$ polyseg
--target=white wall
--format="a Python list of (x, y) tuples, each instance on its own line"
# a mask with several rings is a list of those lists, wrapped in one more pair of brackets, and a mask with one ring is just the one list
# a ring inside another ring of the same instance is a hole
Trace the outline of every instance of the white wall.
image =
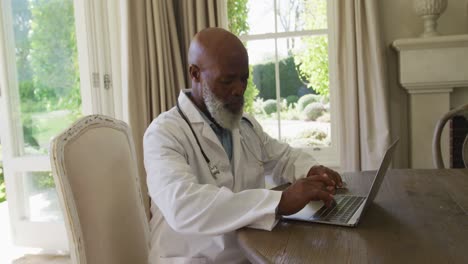
[[(397, 155), (394, 162), (395, 167), (402, 168), (408, 167), (408, 117), (407, 113), (408, 107), (408, 99), (407, 94), (399, 84), (398, 79), (397, 53), (390, 47), (392, 42), (397, 39), (418, 37), (423, 30), (423, 25), (422, 21), (415, 13), (412, 6), (413, 0), (379, 0), (380, 18), (383, 39), (386, 46), (388, 81), (388, 86), (390, 98), (391, 126), (391, 130), (393, 138), (400, 137), (400, 144)], [(449, 35), (468, 34), (468, 0), (448, 0), (448, 7), (438, 21), (438, 31), (445, 35)], [(454, 89), (452, 96), (451, 106), (457, 106), (468, 102), (468, 89)], [(426, 133), (432, 134), (433, 130)]]

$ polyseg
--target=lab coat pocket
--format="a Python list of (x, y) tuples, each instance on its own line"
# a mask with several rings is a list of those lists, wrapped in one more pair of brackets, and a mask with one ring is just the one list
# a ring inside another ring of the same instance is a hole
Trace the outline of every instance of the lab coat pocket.
[(166, 258), (160, 258), (158, 263), (165, 264), (207, 264), (208, 262), (206, 258), (199, 257), (197, 258), (177, 257), (170, 257)]

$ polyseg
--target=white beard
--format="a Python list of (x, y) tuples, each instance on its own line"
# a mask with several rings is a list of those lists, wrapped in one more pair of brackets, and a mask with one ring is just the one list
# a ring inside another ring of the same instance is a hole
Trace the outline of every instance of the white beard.
[(234, 129), (239, 127), (240, 121), (242, 117), (243, 111), (243, 106), (238, 113), (234, 113), (227, 109), (224, 103), (215, 96), (211, 91), (208, 85), (204, 81), (202, 84), (204, 98), (204, 102), (209, 112), (212, 117), (220, 126), (224, 128), (232, 131)]

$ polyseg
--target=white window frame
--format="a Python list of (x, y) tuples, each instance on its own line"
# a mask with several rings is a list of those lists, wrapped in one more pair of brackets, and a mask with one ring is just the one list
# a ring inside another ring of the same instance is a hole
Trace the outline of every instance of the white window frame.
[[(25, 202), (23, 192), (24, 173), (33, 172), (50, 171), (51, 167), (48, 155), (33, 156), (23, 155), (18, 150), (23, 141), (21, 124), (14, 120), (19, 120), (19, 111), (14, 108), (19, 106), (19, 99), (17, 93), (9, 91), (8, 87), (18, 87), (16, 72), (16, 56), (14, 52), (8, 52), (15, 49), (11, 12), (11, 0), (0, 1), (0, 127), (0, 136), (2, 140), (3, 162), (8, 204), (12, 231), (12, 237), (16, 245), (41, 248), (46, 250), (59, 251), (68, 251), (68, 241), (64, 222), (31, 222), (23, 215)], [(120, 41), (121, 36), (120, 29), (120, 2), (109, 0), (73, 0), (80, 76), (80, 88), (83, 115), (94, 114), (103, 114), (122, 119), (123, 114), (123, 102), (121, 86)], [(105, 73), (110, 77), (109, 89), (105, 89)]]
[(86, 69), (80, 69), (80, 80), (83, 88), (85, 85), (90, 88), (82, 92), (83, 110), (83, 114), (101, 114), (120, 119), (124, 118), (124, 101), (121, 80), (121, 35), (120, 18), (121, 8), (120, 1), (104, 0), (95, 1), (91, 0), (74, 0), (77, 37), (78, 59), (80, 65), (87, 65)]
[[(280, 76), (279, 69), (278, 46), (278, 39), (282, 39), (290, 37), (319, 36), (328, 35), (329, 72), (330, 90), (330, 97), (331, 133), (331, 146), (324, 148), (303, 148), (303, 150), (312, 154), (321, 164), (338, 169), (340, 166), (340, 157), (339, 153), (340, 139), (338, 134), (339, 128), (339, 115), (337, 90), (332, 87), (336, 87), (337, 79), (336, 74), (338, 70), (336, 63), (336, 55), (334, 51), (336, 50), (336, 34), (332, 30), (328, 30), (334, 28), (336, 0), (327, 1), (327, 19), (328, 25), (327, 29), (308, 30), (296, 31), (278, 32), (277, 17), (278, 19), (277, 6), (277, 0), (274, 0), (275, 33), (254, 34), (250, 35), (246, 34), (239, 36), (239, 39), (244, 42), (255, 40), (275, 40), (275, 70), (277, 109), (280, 109)], [(277, 111), (278, 129), (278, 134), (281, 139), (281, 122), (280, 113)]]
[[(6, 62), (1, 64), (0, 69), (0, 87), (1, 92), (0, 97), (0, 132), (2, 139), (4, 172), (9, 209), (13, 238), (16, 244), (32, 247), (40, 247), (46, 249), (51, 249), (66, 250), (68, 246), (64, 223), (62, 222), (32, 222), (28, 220), (22, 215), (25, 203), (23, 193), (23, 181), (26, 177), (24, 174), (28, 172), (51, 171), (50, 162), (48, 156), (22, 156), (17, 147), (22, 145), (22, 132), (19, 123), (13, 121), (19, 119), (19, 111), (12, 111), (14, 106), (19, 106), (19, 99), (16, 93), (10, 93), (8, 87), (18, 87), (16, 75), (16, 60), (14, 52), (8, 52), (14, 49), (14, 41), (10, 1), (0, 1), (0, 21), (2, 21), (0, 28), (0, 60)], [(38, 239), (30, 239), (34, 237)]]

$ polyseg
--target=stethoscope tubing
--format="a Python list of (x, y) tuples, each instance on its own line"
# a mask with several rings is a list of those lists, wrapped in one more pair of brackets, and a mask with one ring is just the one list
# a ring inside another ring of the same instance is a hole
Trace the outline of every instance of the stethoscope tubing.
[[(210, 160), (206, 154), (200, 143), (198, 138), (186, 115), (182, 111), (178, 101), (177, 99), (176, 104), (176, 105), (179, 115), (182, 117), (189, 127), (192, 133), (201, 152), (205, 160), (212, 175), (212, 176), (216, 178), (216, 175), (220, 173), (216, 165), (212, 165)], [(247, 149), (252, 153), (257, 160), (258, 162), (263, 163), (262, 160), (257, 157), (247, 144), (246, 145)], [(260, 138), (254, 129), (254, 132), (257, 137), (260, 141), (261, 142)], [(248, 122), (251, 124), (249, 120)]]
[(177, 109), (181, 117), (182, 117), (189, 127), (196, 141), (198, 146), (201, 151), (204, 158), (207, 164), (210, 164), (210, 160), (204, 151), (201, 145), (197, 136), (194, 131), (192, 126), (191, 126), (190, 122), (186, 116), (181, 109), (179, 103), (177, 99), (176, 106), (177, 104)]

